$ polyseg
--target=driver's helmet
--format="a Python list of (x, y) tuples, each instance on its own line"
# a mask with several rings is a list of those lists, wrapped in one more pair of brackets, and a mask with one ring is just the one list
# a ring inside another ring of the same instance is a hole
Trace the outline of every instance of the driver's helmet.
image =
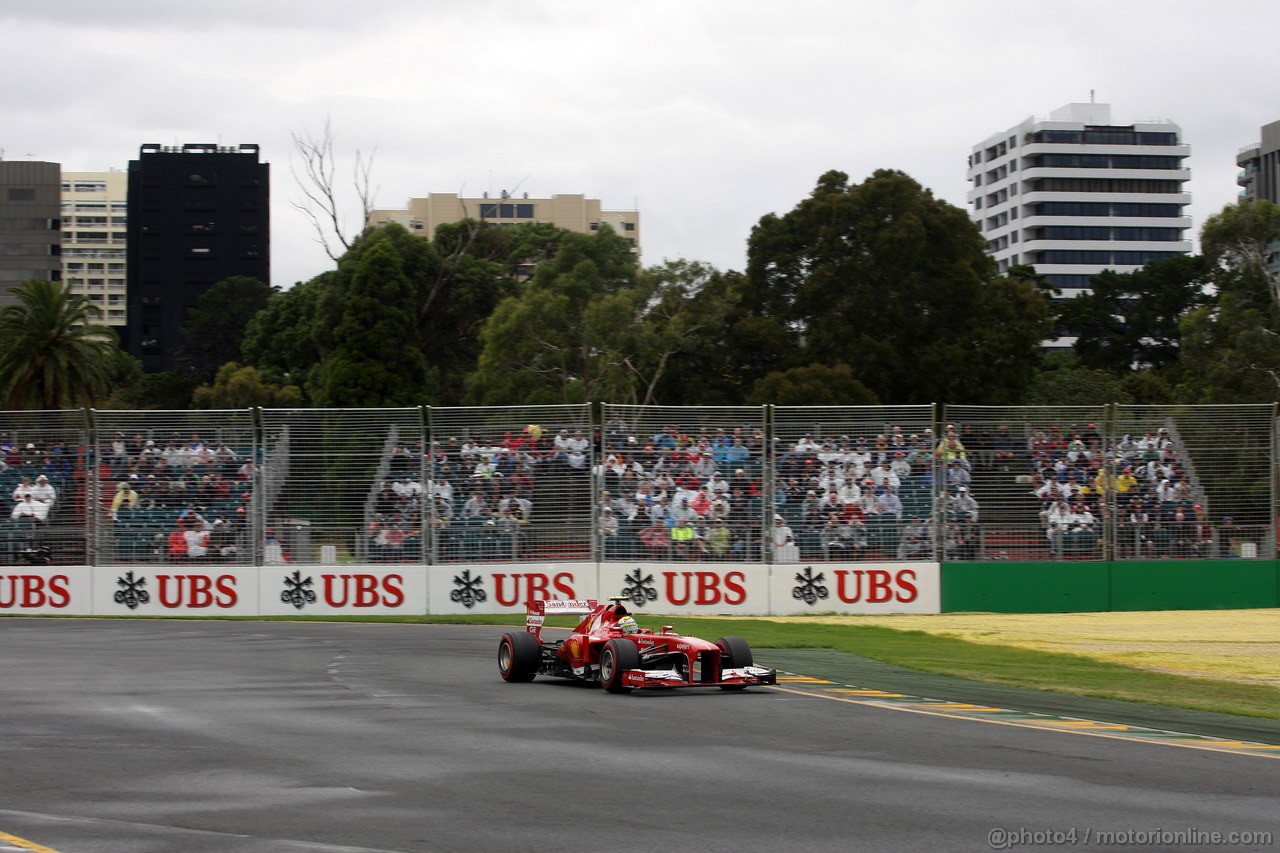
[(624, 615), (617, 620), (617, 625), (620, 631), (624, 634), (633, 634), (639, 632), (639, 626), (635, 619), (629, 615)]

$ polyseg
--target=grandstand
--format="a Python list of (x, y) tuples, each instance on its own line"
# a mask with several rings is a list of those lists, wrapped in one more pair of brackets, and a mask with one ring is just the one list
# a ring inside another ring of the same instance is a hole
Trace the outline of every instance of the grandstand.
[[(715, 561), (761, 563), (921, 560), (972, 561), (1055, 561), (1275, 557), (1275, 422), (1272, 407), (934, 407), (651, 407), (606, 405), (318, 410), (0, 412), (0, 491), (10, 502), (0, 532), (0, 560), (9, 565), (41, 561), (108, 566), (144, 563), (452, 563), (608, 561)], [(15, 490), (43, 475), (57, 498), (36, 511), (16, 507)]]

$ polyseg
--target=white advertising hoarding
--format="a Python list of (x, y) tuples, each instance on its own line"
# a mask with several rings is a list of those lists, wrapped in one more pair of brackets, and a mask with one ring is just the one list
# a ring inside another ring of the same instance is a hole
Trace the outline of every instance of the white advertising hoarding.
[(941, 601), (939, 564), (922, 562), (792, 564), (771, 566), (728, 563), (601, 563), (577, 562), (437, 565), (282, 565), (257, 568), (144, 564), (112, 567), (5, 567), (0, 570), (0, 613), (87, 615), (163, 615), (186, 616), (464, 614), (524, 613), (527, 600), (621, 599), (638, 614), (757, 615), (939, 613)]
[(92, 614), (97, 615), (258, 616), (258, 568), (163, 565), (133, 565), (94, 568)]
[(368, 615), (427, 614), (427, 569), (420, 565), (403, 564), (399, 565), (290, 565), (268, 566), (259, 569), (259, 615)]
[(599, 584), (602, 598), (618, 596), (636, 613), (704, 615), (762, 615), (768, 613), (769, 568), (758, 564), (711, 563), (659, 564), (629, 563), (601, 563)]
[(464, 564), (431, 566), (428, 570), (429, 582), (428, 603), (431, 614), (463, 614), (526, 613), (526, 601), (546, 598), (563, 600), (599, 598), (597, 582), (597, 563), (558, 563)]
[(940, 564), (929, 562), (894, 562), (890, 563), (816, 563), (773, 567), (770, 614), (775, 615), (797, 615), (813, 613), (858, 614), (940, 613)]
[(78, 566), (62, 567), (36, 566), (0, 566), (0, 613), (47, 614), (92, 614), (92, 591), (93, 569)]

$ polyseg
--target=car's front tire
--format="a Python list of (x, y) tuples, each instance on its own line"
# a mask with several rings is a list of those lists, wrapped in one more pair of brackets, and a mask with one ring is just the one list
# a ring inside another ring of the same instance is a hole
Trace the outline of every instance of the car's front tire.
[(615, 638), (608, 641), (602, 649), (600, 659), (600, 681), (605, 690), (612, 693), (628, 693), (632, 688), (625, 686), (623, 682), (624, 671), (641, 668), (638, 648), (631, 642)]
[(525, 632), (508, 632), (503, 635), (499, 648), (498, 660), (501, 677), (508, 682), (530, 682), (537, 676), (540, 660), (540, 650), (538, 642), (532, 634)]
[[(743, 638), (734, 636), (718, 638), (716, 645), (721, 649), (721, 671), (754, 665), (753, 655), (749, 645)], [(720, 689), (733, 691), (745, 689), (747, 685), (743, 684), (722, 685)]]

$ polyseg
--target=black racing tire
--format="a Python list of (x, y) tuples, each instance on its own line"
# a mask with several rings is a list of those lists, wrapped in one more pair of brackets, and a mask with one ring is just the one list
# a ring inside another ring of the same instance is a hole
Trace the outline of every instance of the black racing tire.
[(538, 642), (534, 636), (527, 632), (509, 632), (504, 634), (499, 646), (498, 660), (500, 673), (505, 681), (515, 683), (532, 681), (536, 677), (539, 667), (541, 654)]
[[(753, 665), (754, 661), (750, 647), (744, 638), (733, 636), (719, 638), (715, 644), (721, 649), (721, 670), (739, 668)], [(720, 689), (728, 691), (737, 691), (744, 690), (747, 685), (743, 684), (722, 685)]]
[(628, 670), (640, 668), (640, 660), (639, 651), (633, 642), (615, 638), (609, 640), (601, 650), (600, 663), (600, 681), (605, 690), (611, 693), (628, 693), (633, 689), (623, 684), (623, 673)]

